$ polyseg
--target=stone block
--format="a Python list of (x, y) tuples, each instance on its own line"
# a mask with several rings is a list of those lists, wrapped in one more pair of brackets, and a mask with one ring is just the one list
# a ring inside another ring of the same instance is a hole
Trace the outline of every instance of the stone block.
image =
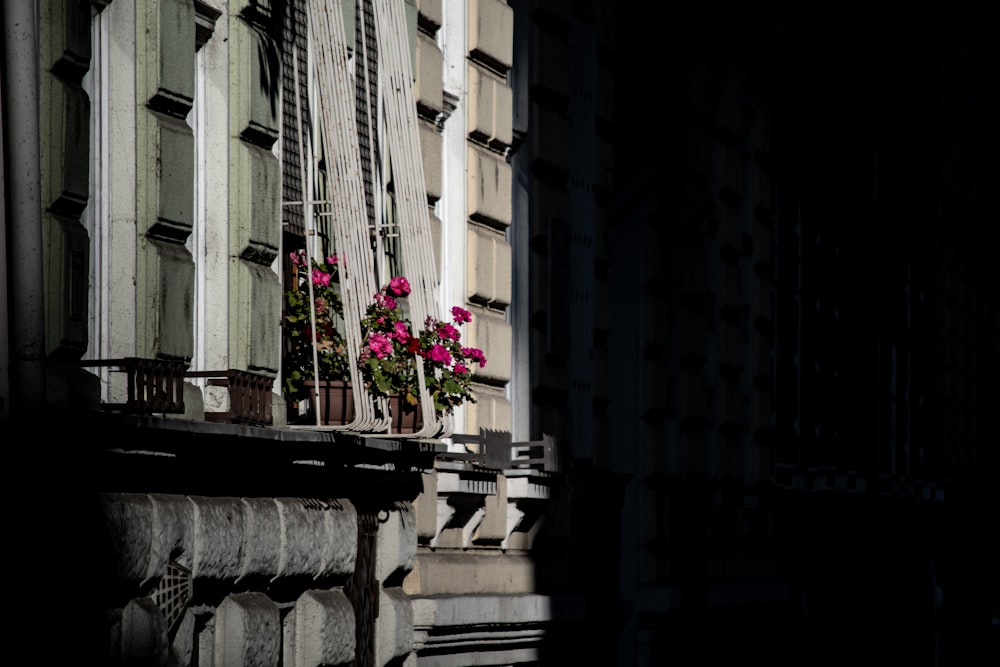
[(772, 177), (770, 173), (761, 167), (754, 165), (749, 177), (750, 181), (750, 191), (754, 205), (768, 207), (772, 206), (774, 201), (772, 181)]
[(435, 41), (425, 34), (418, 32), (416, 36), (416, 81), (414, 87), (415, 100), (418, 105), (437, 113), (441, 112), (443, 108), (443, 54)]
[[(200, 421), (204, 420), (205, 410), (204, 400), (205, 396), (201, 387), (185, 381), (182, 386), (182, 394), (184, 402), (184, 410), (183, 414), (175, 415), (166, 415), (167, 418), (174, 418)], [(226, 404), (228, 407), (228, 393), (226, 396)]]
[(467, 243), (467, 298), (479, 302), (485, 302), (491, 305), (506, 306), (511, 302), (512, 266), (511, 247), (506, 241), (503, 235), (494, 230), (471, 224), (468, 228)]
[(277, 94), (277, 90), (270, 91), (262, 89), (260, 51), (264, 46), (252, 27), (235, 12), (231, 12), (229, 26), (230, 64), (230, 124), (235, 133), (245, 141), (269, 151), (278, 137), (277, 105), (271, 105), (271, 96)]
[[(420, 551), (413, 572), (406, 580), (404, 588), (410, 596), (447, 596), (451, 595), (488, 594), (506, 595), (521, 594), (534, 590), (536, 573), (534, 564), (529, 554), (504, 553), (498, 550), (477, 550), (461, 551), (447, 550), (431, 551)], [(499, 507), (501, 513), (496, 536), (498, 540), (506, 536), (506, 499)], [(485, 528), (481, 525), (480, 534)]]
[(551, 35), (541, 30), (533, 30), (531, 46), (532, 51), (537, 57), (531, 57), (531, 80), (536, 81), (550, 93), (554, 93), (568, 101), (571, 93), (570, 86), (572, 79), (572, 72), (569, 48), (564, 41), (557, 39), (552, 39)]
[(389, 580), (401, 580), (413, 567), (416, 556), (417, 542), (417, 520), (416, 511), (410, 504), (406, 508), (389, 512), (388, 520), (380, 525), (378, 531), (376, 578), (381, 582)]
[(470, 145), (468, 149), (467, 214), (469, 218), (487, 223), (504, 229), (511, 223), (512, 213), (512, 179), (510, 165), (499, 155), (480, 147)]
[(194, 641), (197, 648), (199, 660), (198, 664), (201, 665), (203, 660), (205, 667), (215, 667), (214, 657), (215, 649), (215, 618), (211, 618), (200, 630), (196, 629), (196, 635)]
[(149, 598), (139, 598), (128, 603), (122, 611), (120, 630), (120, 656), (122, 665), (166, 665), (169, 651), (168, 629), (162, 614), (154, 602)]
[[(508, 503), (507, 488), (507, 477), (500, 473), (497, 477), (497, 494), (484, 497), (484, 505), (486, 513), (473, 538), (475, 544), (490, 545), (496, 545), (505, 541), (509, 534), (507, 527), (507, 507)], [(509, 562), (518, 563), (513, 558), (509, 561), (505, 560), (505, 571)]]
[(719, 364), (741, 369), (746, 365), (745, 353), (747, 352), (743, 329), (738, 322), (721, 322), (718, 332), (719, 337), (718, 358)]
[(100, 410), (101, 394), (102, 386), (100, 378), (86, 369), (67, 366), (57, 367), (50, 366), (47, 371), (46, 386), (46, 400), (49, 405), (65, 408)]
[(231, 367), (244, 368), (255, 372), (276, 373), (279, 364), (280, 334), (280, 313), (282, 293), (279, 280), (271, 268), (242, 260), (232, 264), (230, 299), (229, 359)]
[(271, 576), (278, 571), (279, 556), (281, 552), (281, 524), (278, 506), (272, 498), (243, 498), (242, 502), (244, 506), (244, 530), (245, 542), (242, 549), (239, 577), (260, 576)]
[(511, 404), (504, 391), (495, 387), (474, 382), (472, 388), (476, 403), (466, 403), (466, 425), (465, 430), (470, 433), (478, 433), (480, 428), (508, 431), (512, 431), (512, 415)]
[(239, 577), (243, 557), (244, 535), (244, 505), (238, 498), (193, 496), (190, 500), (193, 507), (193, 554), (191, 568), (193, 578), (233, 580)]
[(508, 147), (512, 141), (512, 115), (513, 103), (512, 90), (503, 79), (473, 62), (468, 64), (468, 78), (467, 129), (473, 139), (492, 145), (496, 143)]
[(145, 332), (151, 339), (151, 347), (142, 356), (164, 356), (168, 358), (190, 359), (193, 355), (193, 335), (194, 267), (193, 258), (185, 246), (169, 242), (150, 241), (147, 261), (154, 266), (156, 279), (155, 292), (146, 296), (155, 306), (155, 317), (147, 326), (152, 325)]
[(503, 623), (533, 623), (549, 621), (552, 617), (551, 601), (548, 596), (533, 594), (521, 595), (477, 595), (441, 596), (434, 598), (413, 598), (414, 624), (420, 627), (439, 627)]
[(132, 582), (144, 582), (165, 572), (166, 560), (152, 560), (153, 520), (153, 502), (146, 494), (101, 494), (102, 515), (110, 544), (109, 552), (116, 557), (111, 569), (116, 576)]
[(267, 266), (272, 263), (278, 252), (280, 229), (276, 221), (280, 219), (280, 190), (281, 176), (279, 163), (271, 152), (242, 142), (232, 144), (234, 172), (230, 184), (230, 192), (237, 210), (231, 213), (230, 233), (233, 237), (232, 244), (233, 252), (248, 261)]
[(595, 100), (596, 112), (600, 119), (612, 125), (614, 121), (615, 96), (612, 91), (614, 91), (615, 68), (613, 65), (599, 61), (596, 68), (597, 72), (597, 87), (598, 93)]
[(418, 122), (418, 127), (425, 184), (429, 200), (435, 201), (442, 196), (442, 137), (435, 126), (427, 121), (422, 120)]
[(443, 19), (442, 4), (442, 0), (417, 0), (417, 6), (422, 23), (438, 28), (442, 25)]
[(352, 604), (341, 590), (313, 590), (303, 593), (295, 603), (294, 616), (294, 655), (289, 667), (318, 667), (322, 665), (350, 664), (355, 658), (355, 618)]
[(87, 3), (46, 2), (39, 5), (40, 22), (46, 29), (41, 32), (41, 60), (43, 69), (50, 69), (66, 79), (78, 82), (89, 68), (91, 59), (90, 26), (90, 11)]
[(47, 105), (43, 103), (41, 109), (43, 114), (39, 147), (42, 160), (43, 201), (53, 212), (76, 219), (81, 216), (88, 200), (90, 168), (89, 152), (90, 132), (90, 101), (84, 91), (77, 85), (65, 82), (52, 76), (48, 81), (50, 94)]
[(149, 498), (152, 504), (152, 522), (153, 538), (151, 542), (150, 560), (156, 563), (160, 574), (164, 573), (167, 561), (173, 560), (189, 570), (193, 570), (195, 551), (195, 507), (187, 496), (150, 493)]
[(197, 621), (194, 613), (189, 608), (185, 610), (176, 630), (170, 650), (172, 656), (178, 665), (190, 665), (194, 655), (195, 643), (196, 639), (195, 632), (195, 628)]
[(734, 310), (743, 310), (745, 302), (745, 297), (743, 292), (744, 272), (743, 268), (737, 264), (726, 262), (719, 269), (721, 280), (718, 286), (718, 297), (720, 308), (726, 310), (724, 317), (731, 318)]
[(246, 360), (247, 367), (250, 371), (277, 373), (279, 366), (280, 335), (280, 320), (282, 292), (280, 282), (276, 274), (269, 267), (250, 265), (247, 270), (252, 279), (250, 300), (251, 310), (249, 348)]
[[(536, 159), (560, 169), (568, 171), (572, 164), (572, 153), (575, 143), (570, 122), (554, 110), (536, 105), (533, 109), (533, 121), (536, 127), (536, 131), (531, 133), (532, 153)], [(556, 213), (556, 215), (565, 215), (565, 213)], [(558, 211), (566, 211), (563, 207)]]
[(413, 647), (413, 618), (412, 603), (408, 596), (399, 588), (391, 588), (380, 591), (379, 614), (376, 620), (375, 635), (375, 664), (384, 665), (395, 659), (409, 654)]
[(750, 396), (751, 406), (750, 424), (752, 431), (769, 428), (771, 424), (772, 420), (773, 403), (771, 395), (762, 391), (754, 391)]
[(90, 243), (86, 228), (77, 221), (58, 217), (43, 212), (43, 223), (49, 226), (49, 251), (46, 258), (49, 294), (45, 300), (46, 320), (46, 346), (49, 355), (79, 358), (88, 346), (89, 277)]
[(346, 501), (340, 501), (341, 509), (316, 509), (306, 506), (300, 499), (290, 498), (276, 498), (282, 537), (277, 576), (308, 575), (318, 577), (351, 573), (354, 569), (357, 547), (357, 514), (355, 508)]
[(156, 219), (151, 234), (182, 241), (192, 232), (194, 217), (194, 139), (192, 130), (185, 121), (161, 116), (157, 116), (154, 121), (157, 127), (156, 166), (157, 183), (155, 184), (157, 201)]
[(470, 0), (467, 6), (468, 16), (468, 45), (470, 56), (474, 59), (486, 62), (496, 70), (505, 71), (511, 66), (513, 57), (513, 9), (502, 0)]
[(141, 96), (151, 108), (178, 118), (184, 118), (190, 110), (194, 97), (195, 69), (195, 11), (193, 2), (182, 0), (164, 0), (157, 3), (146, 3), (144, 12), (141, 8), (137, 14), (137, 55), (146, 62), (137, 67), (137, 86)]
[(216, 617), (214, 657), (216, 666), (270, 666), (279, 664), (281, 644), (281, 624), (278, 606), (263, 593), (251, 592), (229, 595), (217, 609)]
[(473, 371), (475, 379), (508, 382), (511, 376), (511, 326), (501, 316), (481, 308), (474, 308), (472, 323), (466, 326), (467, 345), (482, 349), (487, 359), (486, 366), (482, 368), (476, 367)]
[(422, 474), (423, 490), (414, 501), (414, 508), (416, 519), (416, 530), (418, 541), (425, 543), (437, 534), (437, 471), (429, 471)]

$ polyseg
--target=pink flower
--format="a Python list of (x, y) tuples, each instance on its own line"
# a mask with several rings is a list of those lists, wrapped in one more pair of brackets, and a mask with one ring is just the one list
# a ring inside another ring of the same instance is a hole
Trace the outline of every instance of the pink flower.
[(317, 315), (321, 315), (326, 311), (327, 307), (327, 303), (325, 299), (321, 297), (317, 297), (315, 300), (315, 310)]
[(390, 310), (395, 310), (397, 306), (395, 299), (381, 291), (374, 294), (374, 300), (375, 304)]
[(328, 256), (326, 259), (326, 263), (331, 266), (335, 266), (338, 264), (338, 260), (337, 256), (335, 254)]
[(313, 284), (316, 285), (329, 286), (330, 282), (330, 275), (323, 271), (314, 268), (312, 271), (312, 276)]
[(471, 321), (471, 313), (468, 311), (458, 306), (454, 306), (451, 310), (455, 323), (462, 323)]
[(479, 363), (480, 367), (485, 367), (486, 363), (486, 359), (481, 349), (473, 348), (462, 348), (462, 353), (466, 358)]
[(388, 288), (396, 296), (406, 296), (410, 294), (411, 290), (410, 284), (406, 278), (401, 276), (396, 276), (390, 280)]
[(300, 265), (299, 252), (289, 252), (289, 258), (293, 265)]
[(466, 374), (469, 372), (467, 367), (461, 363), (456, 363), (453, 369), (454, 373), (461, 375)]
[(441, 338), (447, 340), (459, 340), (460, 334), (458, 330), (453, 326), (449, 324), (443, 324), (436, 329)]
[(435, 344), (428, 353), (428, 357), (433, 361), (448, 365), (451, 364), (451, 354), (445, 347), (439, 344)]
[(379, 360), (392, 355), (392, 345), (390, 340), (385, 335), (379, 334), (371, 334), (369, 341), (369, 347)]
[(404, 344), (408, 342), (410, 338), (410, 332), (405, 322), (397, 321), (395, 324), (395, 330), (394, 337), (399, 341)]

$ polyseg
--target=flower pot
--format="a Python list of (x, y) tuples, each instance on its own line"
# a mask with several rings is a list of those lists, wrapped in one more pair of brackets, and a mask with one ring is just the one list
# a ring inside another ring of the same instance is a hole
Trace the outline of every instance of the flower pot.
[(315, 396), (319, 397), (320, 423), (324, 425), (344, 425), (350, 423), (354, 418), (355, 413), (352, 386), (351, 382), (326, 380), (321, 382), (306, 381), (305, 386), (310, 390), (310, 399), (308, 417), (309, 423), (315, 423)]
[(423, 427), (422, 412), (420, 404), (410, 405), (401, 395), (396, 394), (389, 396), (390, 414), (390, 432), (403, 434), (416, 432)]

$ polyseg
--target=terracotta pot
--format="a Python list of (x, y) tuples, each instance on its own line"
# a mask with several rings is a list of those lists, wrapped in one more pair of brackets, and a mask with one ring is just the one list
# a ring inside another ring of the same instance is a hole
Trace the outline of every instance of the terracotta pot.
[(309, 415), (306, 419), (311, 423), (315, 423), (315, 406), (314, 397), (318, 395), (319, 399), (320, 423), (326, 425), (344, 425), (350, 423), (354, 418), (355, 414), (352, 385), (350, 382), (325, 380), (318, 383), (306, 380), (305, 385), (310, 391)]
[(422, 412), (420, 404), (412, 405), (407, 402), (398, 394), (389, 396), (390, 412), (390, 432), (404, 434), (413, 433), (423, 428)]

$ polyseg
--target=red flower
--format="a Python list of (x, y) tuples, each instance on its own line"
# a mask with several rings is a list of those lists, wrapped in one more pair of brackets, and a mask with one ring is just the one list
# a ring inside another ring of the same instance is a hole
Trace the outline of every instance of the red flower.
[(410, 353), (420, 353), (420, 339), (415, 337), (410, 337), (407, 343), (407, 351)]

